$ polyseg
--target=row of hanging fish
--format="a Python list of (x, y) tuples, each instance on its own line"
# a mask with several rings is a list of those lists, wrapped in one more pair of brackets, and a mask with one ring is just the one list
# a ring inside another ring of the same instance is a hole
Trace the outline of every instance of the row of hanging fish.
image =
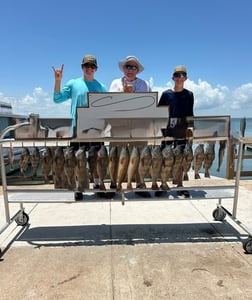
[[(34, 147), (31, 151), (28, 147), (24, 147), (20, 157), (19, 164), (20, 172), (23, 177), (26, 177), (26, 173), (28, 169), (29, 165), (31, 165), (32, 171), (32, 179), (36, 178), (38, 175), (38, 169), (41, 167), (44, 178), (45, 183), (50, 183), (51, 176), (54, 183), (55, 188), (67, 188), (73, 191), (76, 187), (77, 182), (78, 184), (78, 188), (81, 189), (87, 188), (87, 178), (86, 155), (84, 150), (80, 148), (76, 153), (72, 147), (62, 148), (64, 147), (49, 148), (51, 147), (45, 147), (41, 149)], [(84, 182), (80, 179), (84, 177)], [(78, 181), (75, 179), (78, 178)]]
[(41, 150), (37, 147), (35, 147), (31, 150), (30, 148), (25, 147), (22, 151), (19, 162), (19, 166), (20, 172), (23, 177), (26, 177), (26, 173), (28, 169), (29, 165), (31, 165), (32, 169), (32, 178), (36, 178), (38, 175), (38, 170), (41, 165), (42, 169), (42, 170), (45, 180), (46, 183), (49, 183), (49, 176), (51, 172), (52, 166), (52, 157), (53, 159), (52, 150), (48, 147), (46, 147)]
[[(192, 168), (194, 171), (194, 177), (195, 179), (199, 179), (201, 178), (199, 173), (202, 166), (204, 169), (204, 177), (209, 178), (210, 178), (210, 169), (212, 166), (215, 159), (215, 142), (209, 142), (205, 144), (198, 144), (194, 151), (193, 158)], [(218, 159), (218, 163), (216, 171), (219, 172), (222, 164), (223, 162), (226, 146), (226, 140), (221, 141), (223, 140), (219, 141)], [(184, 179), (184, 180), (188, 180), (188, 178), (185, 172)], [(188, 168), (187, 173), (189, 170)]]
[[(210, 170), (215, 159), (215, 142), (210, 142), (203, 144), (198, 144), (193, 151), (192, 143), (187, 143), (184, 147), (178, 146), (174, 148), (170, 145), (166, 145), (163, 149), (158, 145), (153, 146), (148, 145), (140, 149), (134, 145), (131, 150), (126, 145), (119, 150), (115, 145), (109, 149), (103, 145), (98, 150), (94, 145), (90, 148), (87, 154), (81, 147), (76, 151), (71, 147), (64, 148), (60, 146), (53, 149), (46, 147), (42, 149), (35, 147), (33, 149), (23, 148), (19, 164), (21, 174), (25, 177), (28, 166), (31, 163), (32, 171), (32, 177), (36, 178), (38, 174), (38, 170), (40, 166), (46, 183), (50, 183), (50, 175), (53, 179), (55, 188), (67, 188), (71, 190), (76, 189), (82, 191), (89, 186), (89, 182), (94, 182), (94, 178), (99, 178), (100, 186), (100, 190), (106, 190), (104, 180), (110, 177), (110, 188), (121, 191), (123, 182), (127, 182), (127, 189), (131, 190), (133, 188), (132, 183), (136, 182), (136, 187), (143, 188), (147, 187), (145, 183), (146, 178), (151, 178), (151, 186), (153, 190), (168, 190), (169, 188), (167, 181), (171, 180), (175, 181), (182, 167), (184, 176), (183, 180), (189, 180), (188, 172), (193, 169), (195, 179), (200, 179), (200, 171), (203, 166), (204, 170), (204, 176), (210, 178)], [(219, 141), (218, 164), (217, 171), (219, 171), (222, 163), (226, 146), (226, 141)], [(161, 181), (160, 185), (157, 184)]]
[[(148, 145), (139, 150), (138, 146), (133, 146), (131, 152), (127, 146), (122, 147), (119, 154), (116, 146), (111, 147), (108, 154), (106, 146), (102, 146), (97, 152), (96, 167), (89, 163), (92, 176), (99, 176), (101, 190), (105, 189), (104, 179), (109, 175), (111, 184), (109, 188), (114, 188), (118, 191), (121, 191), (123, 182), (127, 182), (127, 189), (132, 191), (132, 183), (135, 182), (136, 187), (142, 188), (146, 188), (145, 180), (151, 178), (151, 188), (154, 190), (162, 189), (163, 190), (169, 190), (168, 180), (172, 180), (176, 182), (180, 172), (183, 170), (184, 180), (189, 180), (188, 172), (192, 168), (194, 171), (194, 179), (200, 179), (199, 172), (202, 166), (204, 169), (204, 176), (210, 179), (210, 169), (215, 158), (215, 143), (199, 144), (193, 152), (192, 143), (188, 143), (184, 146), (178, 146), (174, 148), (169, 144), (163, 149), (159, 146), (152, 146)], [(219, 148), (219, 154), (218, 171), (223, 161), (226, 144), (221, 142)], [(92, 153), (92, 158), (96, 155)], [(96, 175), (92, 173), (97, 171)], [(89, 161), (90, 159), (90, 151), (89, 153)], [(93, 151), (95, 154), (95, 147)], [(157, 184), (161, 181), (160, 185)]]

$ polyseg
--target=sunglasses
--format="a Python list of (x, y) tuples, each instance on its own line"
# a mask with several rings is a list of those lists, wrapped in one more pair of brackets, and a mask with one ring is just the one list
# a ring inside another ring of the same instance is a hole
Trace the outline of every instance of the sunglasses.
[(178, 78), (183, 78), (187, 77), (187, 74), (183, 72), (181, 73), (175, 73), (174, 72), (173, 77)]
[(138, 67), (136, 66), (126, 64), (124, 67), (128, 70), (138, 70)]
[(90, 68), (95, 69), (98, 67), (94, 64), (92, 64), (86, 63), (88, 64), (84, 64), (85, 69), (86, 68)]

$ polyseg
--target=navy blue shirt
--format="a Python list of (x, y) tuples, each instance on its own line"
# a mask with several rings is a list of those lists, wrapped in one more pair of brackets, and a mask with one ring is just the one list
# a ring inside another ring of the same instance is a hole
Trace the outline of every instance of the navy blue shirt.
[(179, 118), (180, 117), (193, 116), (194, 96), (192, 92), (186, 89), (182, 89), (184, 90), (180, 92), (175, 92), (171, 89), (167, 89), (169, 90), (164, 91), (161, 96), (159, 101), (158, 106), (168, 106), (169, 116), (170, 117), (175, 117)]

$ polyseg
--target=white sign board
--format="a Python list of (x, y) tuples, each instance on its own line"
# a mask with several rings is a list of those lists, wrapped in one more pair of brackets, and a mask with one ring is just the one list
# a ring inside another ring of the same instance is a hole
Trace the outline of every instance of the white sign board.
[[(157, 107), (158, 96), (158, 92), (140, 93), (88, 93), (88, 107), (81, 107), (77, 108), (77, 122), (76, 135), (77, 139), (91, 139), (107, 137), (116, 138), (145, 138), (152, 137), (157, 138), (162, 137), (162, 129), (166, 128), (168, 121), (168, 107)], [(229, 136), (230, 128), (230, 116), (199, 116), (193, 118), (194, 122), (193, 136), (197, 139), (212, 138), (220, 139)]]
[[(166, 126), (168, 115), (168, 108), (161, 107), (157, 107), (158, 96), (158, 92), (138, 93), (129, 93), (108, 92), (104, 93), (88, 93), (88, 107), (77, 107), (77, 128), (76, 132), (77, 138), (90, 138), (110, 136), (136, 137), (140, 137), (161, 135), (160, 128)], [(158, 119), (160, 119), (162, 124), (157, 127)]]

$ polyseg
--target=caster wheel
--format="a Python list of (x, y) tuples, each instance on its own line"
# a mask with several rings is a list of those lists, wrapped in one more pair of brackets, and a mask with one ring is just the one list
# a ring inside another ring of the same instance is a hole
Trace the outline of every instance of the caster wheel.
[(213, 212), (214, 213), (212, 213), (214, 220), (219, 221), (223, 221), (225, 218), (226, 217), (226, 213), (220, 208), (216, 208)]
[(17, 225), (22, 226), (26, 225), (28, 223), (29, 219), (28, 213), (27, 215), (25, 212), (21, 212), (23, 213), (18, 214), (16, 218), (15, 219), (15, 220), (17, 224)]
[(83, 195), (82, 192), (75, 192), (74, 197), (75, 200), (82, 200), (83, 199)]
[(250, 237), (246, 239), (243, 243), (243, 249), (244, 249), (246, 253), (251, 254), (252, 254), (252, 237)]

